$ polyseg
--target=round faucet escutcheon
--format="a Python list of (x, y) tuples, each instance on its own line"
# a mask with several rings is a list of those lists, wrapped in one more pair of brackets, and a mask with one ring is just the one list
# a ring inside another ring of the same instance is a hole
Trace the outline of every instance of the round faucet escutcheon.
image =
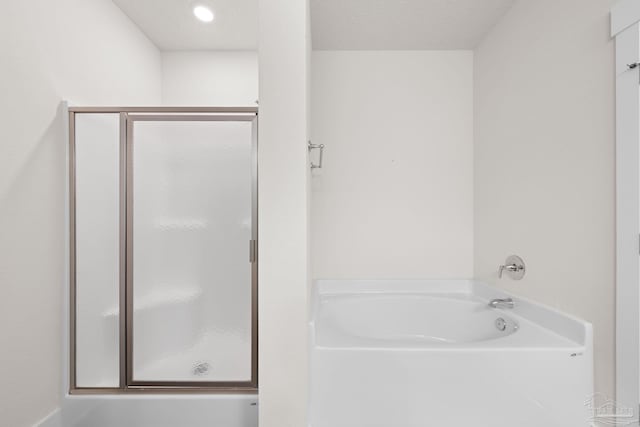
[(524, 276), (526, 271), (526, 267), (524, 262), (522, 258), (516, 255), (509, 255), (506, 259), (504, 264), (499, 267), (498, 276), (500, 278), (502, 278), (504, 273), (513, 280), (521, 280)]

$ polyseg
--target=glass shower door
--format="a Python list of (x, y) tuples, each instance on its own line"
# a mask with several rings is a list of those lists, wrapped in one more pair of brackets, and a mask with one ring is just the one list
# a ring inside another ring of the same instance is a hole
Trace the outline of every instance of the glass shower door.
[(255, 386), (256, 361), (255, 356), (256, 326), (255, 312), (256, 168), (255, 115), (175, 116), (129, 115), (127, 122), (127, 294), (128, 348), (127, 375), (130, 386), (149, 386)]

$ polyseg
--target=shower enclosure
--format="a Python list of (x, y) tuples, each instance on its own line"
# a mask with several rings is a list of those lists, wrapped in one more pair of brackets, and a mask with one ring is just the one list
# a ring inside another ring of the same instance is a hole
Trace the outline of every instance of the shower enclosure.
[(70, 159), (70, 394), (133, 392), (155, 390), (221, 392), (251, 392), (257, 390), (257, 108), (69, 108)]

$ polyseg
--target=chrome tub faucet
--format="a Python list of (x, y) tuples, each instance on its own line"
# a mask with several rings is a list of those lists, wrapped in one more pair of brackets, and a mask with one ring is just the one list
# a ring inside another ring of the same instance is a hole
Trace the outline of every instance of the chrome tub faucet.
[(488, 306), (492, 308), (503, 308), (512, 309), (516, 306), (512, 298), (507, 298), (503, 299), (497, 298), (499, 299), (493, 299), (489, 301)]

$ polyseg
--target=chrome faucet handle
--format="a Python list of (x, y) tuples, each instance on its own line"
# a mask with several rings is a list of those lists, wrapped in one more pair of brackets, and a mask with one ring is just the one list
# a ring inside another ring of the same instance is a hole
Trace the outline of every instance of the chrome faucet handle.
[(526, 271), (526, 268), (524, 262), (520, 256), (512, 255), (506, 258), (505, 264), (499, 266), (498, 277), (501, 278), (503, 277), (503, 273), (506, 271), (509, 277), (514, 280), (519, 280), (523, 278)]
[(513, 272), (518, 270), (518, 266), (515, 264), (510, 264), (508, 265), (501, 265), (500, 264), (498, 277), (502, 279), (503, 273), (506, 270), (510, 272)]

